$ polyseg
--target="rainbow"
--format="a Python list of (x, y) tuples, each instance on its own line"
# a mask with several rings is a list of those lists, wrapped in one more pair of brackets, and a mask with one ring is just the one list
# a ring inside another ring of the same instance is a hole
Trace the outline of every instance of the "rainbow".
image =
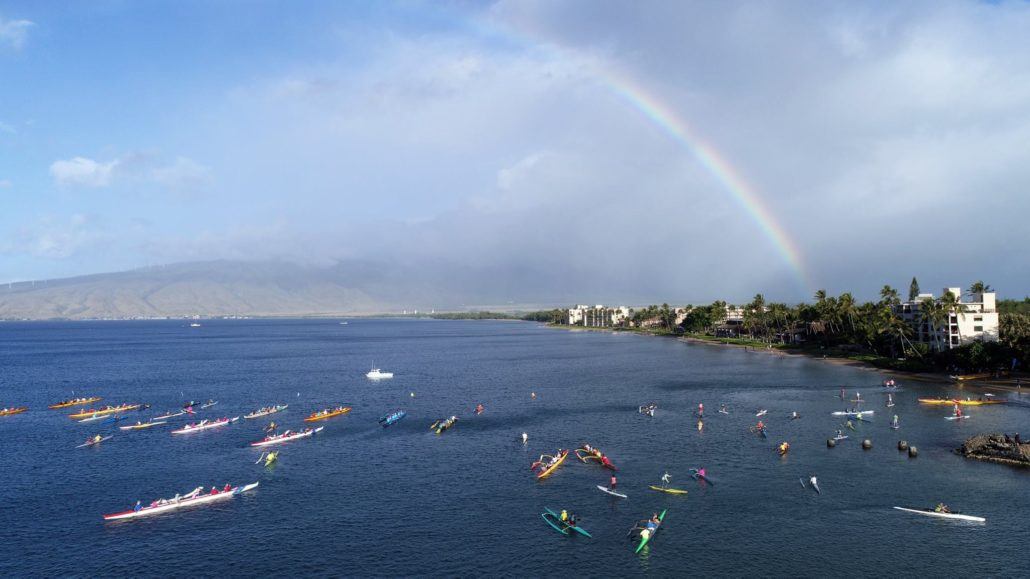
[(672, 139), (686, 148), (695, 158), (722, 186), (759, 227), (762, 232), (771, 242), (784, 261), (793, 271), (802, 290), (806, 292), (812, 287), (805, 269), (801, 252), (786, 230), (748, 182), (714, 146), (700, 137), (687, 123), (675, 114), (669, 106), (624, 75), (618, 75), (608, 71), (604, 74), (605, 86), (622, 100), (635, 109)]
[[(793, 273), (799, 288), (805, 295), (814, 287), (806, 269), (801, 251), (791, 237), (756, 191), (741, 174), (715, 146), (705, 140), (656, 95), (628, 76), (616, 72), (610, 66), (595, 62), (593, 77), (604, 87), (641, 114), (673, 140), (686, 148), (700, 164), (750, 217)], [(502, 22), (492, 19), (488, 21), (478, 20), (471, 23), (478, 34), (495, 39), (502, 39), (515, 45), (548, 52), (554, 57), (562, 58), (570, 54), (581, 57), (580, 52), (559, 42), (533, 27), (531, 22)]]

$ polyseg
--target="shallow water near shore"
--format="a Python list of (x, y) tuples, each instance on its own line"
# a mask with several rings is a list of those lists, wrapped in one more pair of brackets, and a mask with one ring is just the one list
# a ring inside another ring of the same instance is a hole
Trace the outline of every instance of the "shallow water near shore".
[[(1011, 404), (966, 408), (970, 420), (945, 421), (949, 408), (917, 405), (916, 398), (958, 393), (950, 384), (902, 383), (893, 409), (885, 408), (879, 373), (798, 357), (772, 355), (637, 335), (564, 331), (521, 322), (356, 319), (343, 326), (333, 320), (206, 320), (196, 329), (181, 321), (0, 324), (0, 406), (30, 406), (29, 413), (0, 419), (0, 451), (7, 461), (0, 477), (2, 576), (51, 575), (474, 575), (537, 576), (566, 572), (577, 576), (719, 574), (842, 576), (940, 572), (998, 576), (1030, 576), (1025, 518), (1030, 511), (1030, 471), (963, 459), (951, 452), (973, 433), (1028, 431), (1030, 403), (1013, 395)], [(165, 427), (129, 433), (110, 425), (79, 425), (46, 405), (74, 396), (103, 395), (105, 403), (144, 401), (153, 408), (130, 417), (145, 420), (192, 399), (220, 401), (199, 417), (241, 416), (261, 406), (287, 402), (290, 408), (272, 419), (295, 430), (309, 412), (342, 403), (355, 407), (312, 438), (283, 445), (278, 464), (270, 469), (253, 464), (261, 452), (249, 447), (269, 418), (179, 437)], [(100, 515), (205, 486), (257, 482), (262, 486), (230, 501), (133, 521), (104, 523)], [(597, 491), (608, 472), (570, 457), (550, 479), (538, 483), (528, 467), (540, 454), (577, 447), (583, 441), (603, 449), (617, 466), (622, 501)], [(830, 450), (825, 441), (841, 425), (839, 388), (860, 392), (876, 416)], [(956, 523), (893, 511), (891, 506), (930, 506), (939, 501), (987, 519), (987, 524)], [(593, 538), (560, 536), (540, 518), (544, 506), (576, 512)], [(668, 508), (663, 529), (638, 556), (625, 534), (635, 521)], [(670, 496), (647, 490), (667, 470), (688, 496)], [(768, 409), (769, 440), (747, 432), (759, 408)], [(432, 421), (455, 414), (461, 420), (440, 437), (427, 430)], [(375, 420), (393, 409), (406, 409), (408, 417), (385, 430)], [(373, 361), (396, 378), (373, 383), (363, 378)], [(97, 432), (115, 435), (97, 448), (72, 448)], [(688, 468), (705, 466), (715, 487), (690, 480)], [(653, 400), (660, 406), (654, 419), (638, 415), (637, 406)], [(916, 460), (895, 449), (900, 438), (920, 448)], [(801, 486), (811, 474), (818, 475), (822, 495)], [(704, 430), (697, 431), (696, 403), (705, 403)], [(900, 415), (902, 429), (888, 429), (890, 410)], [(781, 440), (792, 444), (785, 458), (773, 450)], [(863, 437), (873, 441), (872, 451), (859, 448)], [(526, 447), (516, 440), (524, 430), (530, 437)], [(727, 403), (730, 415), (717, 414), (719, 403)], [(486, 406), (482, 416), (471, 411), (479, 401)]]

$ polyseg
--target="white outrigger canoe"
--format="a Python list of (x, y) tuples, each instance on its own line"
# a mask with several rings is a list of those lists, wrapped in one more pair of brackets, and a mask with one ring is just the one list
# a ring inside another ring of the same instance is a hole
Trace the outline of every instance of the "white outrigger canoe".
[(288, 404), (284, 405), (278, 405), (253, 412), (244, 416), (244, 419), (254, 419), (270, 415), (281, 411), (287, 409), (289, 405)]
[(180, 429), (171, 431), (172, 434), (184, 434), (228, 425), (240, 419), (238, 417), (234, 417), (235, 418), (221, 420), (209, 421), (205, 420), (193, 425), (187, 425)]
[(323, 430), (325, 427), (319, 427), (315, 429), (309, 429), (298, 432), (290, 432), (288, 431), (280, 435), (276, 435), (268, 437), (260, 441), (252, 442), (249, 446), (258, 447), (281, 443), (287, 442), (298, 439), (310, 436)]
[(118, 427), (121, 430), (140, 430), (149, 428), (160, 425), (167, 424), (167, 422), (163, 421), (152, 421), (148, 422), (131, 425)]
[(895, 506), (894, 509), (906, 512), (949, 519), (976, 522), (986, 522), (986, 518), (956, 513), (952, 513), (938, 512), (931, 509), (918, 509), (899, 507)]
[(228, 499), (259, 486), (258, 481), (241, 487), (237, 486), (228, 491), (221, 491), (214, 494), (202, 494), (203, 487), (199, 487), (192, 492), (184, 496), (166, 500), (156, 501), (150, 506), (144, 507), (138, 510), (133, 510), (103, 515), (103, 520), (120, 520), (140, 517), (157, 514), (191, 506), (210, 503)]
[(864, 411), (835, 411), (831, 413), (834, 416), (849, 416), (860, 417), (867, 414), (873, 414), (876, 412), (872, 410), (868, 410)]

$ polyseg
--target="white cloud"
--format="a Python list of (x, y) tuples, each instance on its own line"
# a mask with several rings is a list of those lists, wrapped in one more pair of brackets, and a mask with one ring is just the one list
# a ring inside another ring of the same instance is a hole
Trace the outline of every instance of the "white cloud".
[(16, 50), (20, 50), (24, 45), (27, 39), (29, 29), (35, 24), (31, 21), (22, 19), (18, 20), (6, 20), (0, 16), (0, 44), (6, 44)]
[(117, 159), (105, 163), (82, 157), (75, 157), (68, 160), (59, 160), (52, 163), (49, 169), (51, 175), (59, 186), (105, 187), (111, 184), (112, 174), (121, 161)]
[(160, 164), (158, 159), (150, 154), (135, 152), (104, 162), (84, 157), (77, 157), (53, 162), (50, 167), (50, 174), (58, 186), (99, 188), (120, 185), (131, 185), (143, 187), (154, 184), (166, 191), (174, 193), (191, 193), (208, 180), (210, 171), (207, 167), (191, 159), (179, 156), (169, 164)]
[(36, 258), (59, 260), (68, 259), (87, 249), (97, 247), (110, 240), (110, 236), (99, 226), (94, 218), (85, 214), (73, 214), (66, 217), (50, 215), (42, 217), (32, 224), (15, 231), (11, 238), (0, 241), (0, 254), (15, 255), (26, 255)]

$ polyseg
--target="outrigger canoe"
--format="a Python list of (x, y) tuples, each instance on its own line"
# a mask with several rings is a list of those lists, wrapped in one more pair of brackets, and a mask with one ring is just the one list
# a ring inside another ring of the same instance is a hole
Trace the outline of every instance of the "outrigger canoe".
[(83, 444), (77, 446), (74, 448), (84, 448), (94, 446), (99, 444), (112, 438), (113, 437), (109, 435), (98, 440), (92, 439)]
[(167, 422), (163, 421), (152, 421), (145, 423), (141, 423), (133, 425), (123, 426), (118, 427), (121, 430), (140, 430), (149, 428), (160, 425), (167, 424)]
[(341, 406), (334, 409), (328, 409), (313, 413), (303, 420), (306, 422), (314, 422), (324, 420), (345, 414), (350, 412), (353, 408), (344, 406)]
[(441, 434), (453, 426), (458, 420), (457, 416), (453, 416), (447, 419), (438, 420), (430, 426), (430, 430), (434, 430), (435, 434), (439, 435)]
[(830, 414), (834, 416), (839, 416), (860, 417), (866, 414), (873, 414), (876, 412), (873, 410), (866, 410), (862, 411), (835, 411)]
[(582, 462), (595, 461), (602, 466), (616, 472), (618, 468), (610, 461), (606, 455), (597, 448), (593, 448), (590, 450), (581, 447), (575, 450), (574, 453)]
[[(565, 460), (568, 454), (568, 450), (561, 450), (557, 456), (545, 455), (543, 456), (553, 459), (558, 458), (552, 462), (552, 463), (537, 474), (537, 480), (542, 480), (548, 477), (555, 472), (555, 471)], [(542, 466), (542, 461), (537, 461), (530, 467), (535, 470), (537, 467)]]
[(240, 487), (234, 487), (229, 490), (213, 493), (202, 493), (203, 486), (184, 496), (166, 500), (162, 499), (155, 501), (146, 507), (110, 514), (103, 515), (103, 520), (121, 520), (153, 515), (182, 508), (225, 500), (258, 487), (260, 483), (257, 482)]
[(253, 419), (260, 418), (266, 416), (285, 410), (289, 405), (278, 405), (271, 407), (263, 408), (246, 415), (242, 418), (247, 419)]
[(951, 399), (931, 399), (921, 398), (917, 400), (922, 404), (941, 405), (952, 405), (975, 406), (999, 404), (1004, 404), (1005, 400), (973, 400)]
[(204, 420), (198, 423), (190, 425), (187, 425), (177, 430), (170, 431), (173, 434), (185, 434), (194, 432), (228, 425), (240, 419), (238, 416), (231, 419), (227, 418), (211, 421)]
[(119, 406), (109, 406), (99, 409), (90, 409), (69, 415), (69, 418), (74, 419), (80, 419), (89, 418), (138, 409), (142, 406), (139, 404), (124, 404)]
[(153, 417), (153, 420), (162, 420), (175, 417), (182, 416), (188, 413), (184, 410), (176, 412), (170, 412), (163, 415)]
[(938, 512), (932, 509), (920, 509), (899, 507), (895, 506), (894, 509), (906, 512), (949, 519), (976, 522), (986, 522), (986, 518), (950, 512)]
[(672, 488), (668, 487), (664, 487), (653, 485), (649, 485), (649, 488), (653, 490), (670, 494), (683, 495), (689, 494), (687, 490)]
[(28, 410), (28, 407), (20, 407), (16, 408), (12, 408), (3, 410), (0, 410), (0, 416), (7, 416), (19, 414), (24, 412)]
[(296, 432), (287, 431), (279, 435), (271, 435), (260, 441), (249, 443), (253, 447), (258, 447), (287, 442), (311, 436), (316, 433), (322, 431), (325, 427), (320, 427), (313, 429), (308, 428), (302, 431)]
[(659, 523), (653, 530), (645, 528), (640, 530), (639, 535), (641, 539), (634, 553), (639, 553), (650, 541), (661, 527), (663, 523), (666, 510), (664, 510), (658, 515)]
[(383, 416), (377, 421), (385, 428), (390, 426), (402, 419), (406, 416), (406, 412), (402, 410)]
[(570, 529), (588, 537), (592, 537), (590, 533), (578, 526), (573, 526), (566, 522), (561, 521), (560, 515), (547, 507), (545, 507), (545, 512), (540, 515), (549, 525), (561, 534), (568, 536)]
[(66, 400), (49, 406), (48, 409), (60, 409), (91, 404), (103, 399), (100, 397), (91, 397), (89, 398), (79, 398)]

